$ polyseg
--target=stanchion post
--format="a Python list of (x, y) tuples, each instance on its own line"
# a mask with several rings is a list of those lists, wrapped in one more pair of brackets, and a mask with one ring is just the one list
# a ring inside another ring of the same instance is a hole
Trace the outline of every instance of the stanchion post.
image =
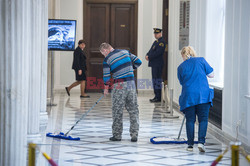
[[(164, 92), (165, 94), (164, 87), (164, 82), (162, 82), (161, 85), (161, 107), (164, 107), (164, 99), (165, 97)], [(165, 101), (166, 103), (166, 98)]]
[(170, 115), (167, 115), (166, 118), (179, 118), (179, 116), (175, 115), (174, 117), (173, 112), (173, 89), (172, 88), (169, 90), (170, 94)]
[[(245, 155), (245, 157), (250, 164), (250, 155), (248, 155), (245, 151), (243, 147), (241, 147), (241, 142), (230, 142), (231, 152), (231, 166), (239, 166), (239, 157), (240, 151), (244, 157)], [(216, 166), (220, 161), (226, 153), (228, 151), (229, 147), (230, 146), (228, 146), (223, 153), (218, 156), (213, 162), (211, 165), (212, 166)]]
[(168, 110), (169, 104), (169, 100), (168, 91), (168, 87), (169, 86), (165, 85), (165, 112), (168, 112), (169, 114), (169, 108)]
[(165, 104), (163, 109), (164, 113), (170, 113), (169, 106), (169, 98), (168, 91), (168, 87), (169, 86), (165, 85), (165, 91), (164, 89), (165, 93), (164, 91), (165, 99)]
[(36, 156), (35, 152), (36, 154), (36, 144), (30, 143), (29, 144), (29, 153), (28, 151), (29, 157), (28, 166), (35, 166)]
[(232, 142), (230, 143), (231, 147), (231, 165), (234, 166), (239, 166), (239, 152), (240, 148), (239, 148), (241, 144), (241, 142)]
[(170, 114), (172, 117), (173, 113), (173, 89), (172, 88), (169, 90), (170, 94)]

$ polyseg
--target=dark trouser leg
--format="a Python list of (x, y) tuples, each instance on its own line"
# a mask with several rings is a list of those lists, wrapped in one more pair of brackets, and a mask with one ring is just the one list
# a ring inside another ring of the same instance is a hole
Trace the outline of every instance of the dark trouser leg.
[(156, 77), (155, 79), (156, 75), (155, 72), (156, 74), (156, 72), (154, 67), (151, 68), (152, 78), (152, 84), (155, 96), (154, 98), (156, 98), (156, 94), (157, 92), (156, 93), (155, 83)]
[(205, 143), (205, 139), (207, 130), (208, 120), (209, 113), (210, 103), (204, 103), (206, 104), (202, 104), (196, 105), (196, 113), (198, 117), (199, 126), (198, 133), (198, 142), (203, 144)]
[(161, 66), (157, 67), (152, 67), (152, 77), (153, 85), (155, 96), (156, 98), (160, 100), (161, 98), (161, 89), (162, 75), (162, 71), (163, 67)]
[(189, 107), (184, 110), (185, 115), (186, 119), (186, 130), (188, 141), (187, 140), (188, 145), (193, 145), (194, 143), (194, 134), (195, 130), (194, 125), (196, 120), (195, 107), (196, 106), (191, 106), (193, 107)]

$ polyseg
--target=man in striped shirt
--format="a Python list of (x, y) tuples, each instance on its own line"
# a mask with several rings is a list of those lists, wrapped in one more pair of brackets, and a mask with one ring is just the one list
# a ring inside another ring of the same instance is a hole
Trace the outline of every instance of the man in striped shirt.
[(108, 94), (108, 89), (111, 82), (111, 73), (114, 80), (114, 83), (112, 87), (112, 119), (113, 117), (112, 132), (113, 136), (110, 139), (110, 141), (121, 141), (123, 129), (123, 121), (122, 119), (124, 106), (129, 113), (130, 119), (130, 134), (132, 142), (137, 142), (138, 133), (139, 129), (139, 113), (137, 101), (136, 87), (135, 84), (133, 70), (139, 67), (142, 63), (140, 59), (126, 50), (113, 49), (111, 45), (107, 43), (102, 43), (100, 46), (100, 51), (105, 57), (103, 63), (103, 78), (105, 86), (104, 95)]

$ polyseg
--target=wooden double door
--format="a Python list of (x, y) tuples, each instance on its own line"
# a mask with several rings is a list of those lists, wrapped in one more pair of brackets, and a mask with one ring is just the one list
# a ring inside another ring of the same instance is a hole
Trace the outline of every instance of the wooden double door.
[(114, 48), (119, 49), (125, 49), (129, 50), (132, 54), (137, 54), (136, 50), (137, 46), (137, 0), (133, 1), (133, 0), (126, 1), (120, 0), (121, 1), (105, 0), (102, 1), (98, 0), (86, 0), (84, 4), (84, 38), (86, 41), (86, 47), (85, 49), (87, 57), (87, 75), (88, 77), (86, 90), (88, 91), (97, 92), (101, 91), (103, 85), (101, 81), (103, 76), (103, 61), (104, 57), (99, 51), (99, 47), (101, 43), (106, 42), (111, 44)]

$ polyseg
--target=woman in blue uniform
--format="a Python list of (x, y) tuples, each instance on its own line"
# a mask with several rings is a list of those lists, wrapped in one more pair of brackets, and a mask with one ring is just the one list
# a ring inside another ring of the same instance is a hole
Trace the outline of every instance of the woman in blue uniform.
[(179, 99), (180, 110), (185, 114), (186, 118), (186, 130), (187, 134), (188, 144), (187, 150), (192, 152), (194, 143), (194, 126), (196, 119), (197, 114), (199, 124), (198, 135), (198, 147), (201, 153), (206, 151), (204, 146), (207, 129), (208, 121), (209, 109), (212, 105), (212, 101), (214, 94), (213, 89), (209, 88), (207, 77), (214, 78), (213, 69), (207, 62), (203, 57), (196, 57), (196, 54), (193, 48), (189, 46), (182, 48), (181, 54), (184, 62), (179, 65), (178, 69), (178, 73), (177, 73), (179, 81), (182, 86), (182, 92)]

